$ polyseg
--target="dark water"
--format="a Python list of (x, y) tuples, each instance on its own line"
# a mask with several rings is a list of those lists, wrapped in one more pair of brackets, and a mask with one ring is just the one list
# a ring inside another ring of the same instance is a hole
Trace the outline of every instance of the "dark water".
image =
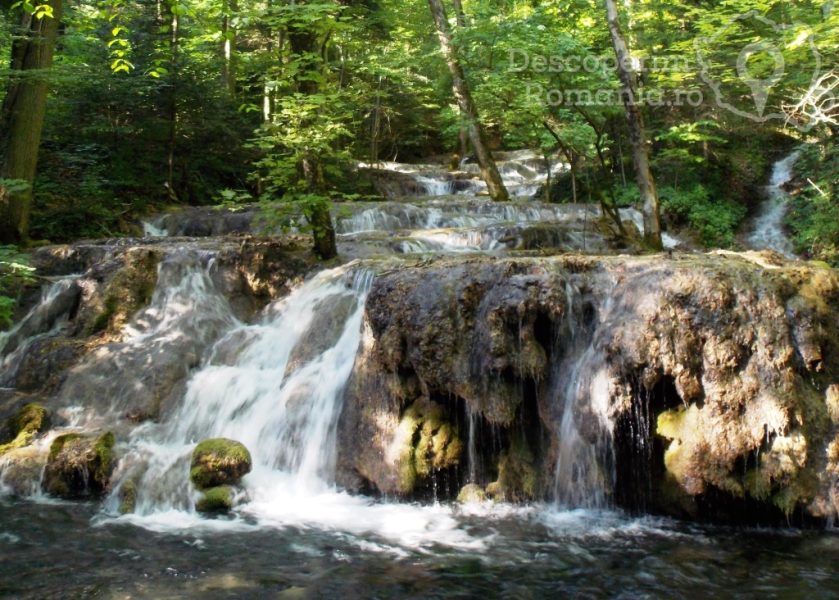
[(0, 501), (0, 595), (12, 598), (460, 598), (483, 597), (536, 598), (554, 597), (677, 598), (718, 597), (764, 598), (839, 598), (839, 535), (834, 533), (768, 530), (743, 530), (699, 527), (662, 519), (631, 519), (612, 513), (548, 513), (539, 508), (499, 517), (458, 515), (458, 526), (485, 544), (472, 549), (430, 545), (408, 549), (376, 539), (374, 533), (362, 538), (343, 533), (313, 529), (255, 527), (235, 532), (201, 528), (173, 533), (157, 532), (125, 523), (95, 524), (97, 506)]

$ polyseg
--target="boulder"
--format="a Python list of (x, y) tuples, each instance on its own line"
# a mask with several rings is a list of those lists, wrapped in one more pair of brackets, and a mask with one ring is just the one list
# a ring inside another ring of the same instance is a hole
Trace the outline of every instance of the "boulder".
[(0, 456), (14, 449), (23, 447), (30, 444), (35, 435), (50, 428), (50, 420), (48, 410), (37, 403), (31, 403), (22, 407), (16, 414), (9, 418), (6, 425), (7, 442), (0, 445)]
[(475, 504), (485, 502), (487, 499), (487, 495), (483, 488), (478, 485), (473, 483), (470, 483), (463, 486), (457, 496), (457, 502), (461, 504)]
[(115, 441), (113, 433), (108, 432), (99, 436), (74, 433), (65, 434), (58, 437), (52, 443), (43, 478), (42, 487), (48, 494), (67, 499), (83, 499), (99, 497), (108, 490), (111, 476), (115, 463), (113, 456), (113, 448)]
[(0, 488), (4, 488), (6, 492), (22, 497), (35, 495), (39, 489), (40, 477), (46, 463), (46, 453), (37, 447), (30, 445), (30, 446), (9, 450), (3, 457), (3, 464), (0, 476)]
[(205, 490), (222, 486), (239, 484), (243, 476), (250, 472), (252, 467), (251, 455), (245, 446), (239, 442), (223, 438), (215, 438), (202, 441), (193, 451), (191, 464), (190, 479), (199, 490)]
[(233, 507), (234, 501), (234, 491), (231, 486), (224, 485), (203, 490), (202, 496), (196, 503), (196, 511), (203, 513), (222, 513), (227, 512)]

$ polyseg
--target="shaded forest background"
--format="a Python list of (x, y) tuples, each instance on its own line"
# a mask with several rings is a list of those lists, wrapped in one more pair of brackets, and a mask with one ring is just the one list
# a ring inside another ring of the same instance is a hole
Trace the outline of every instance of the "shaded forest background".
[[(433, 155), (463, 155), (460, 118), (426, 0), (380, 1), (105, 0), (64, 4), (52, 69), (28, 77), (48, 77), (50, 90), (33, 193), (31, 239), (62, 242), (80, 238), (137, 234), (138, 217), (170, 205), (197, 205), (309, 198), (313, 190), (301, 188), (297, 166), (302, 155), (316, 155), (323, 184), (316, 193), (335, 201), (374, 196), (372, 186), (355, 176), (355, 160), (417, 161)], [(635, 0), (621, 4), (623, 28), (638, 64), (679, 65), (673, 68), (639, 70), (643, 95), (666, 101), (643, 106), (665, 226), (687, 229), (705, 247), (736, 247), (738, 230), (760, 199), (771, 163), (802, 142), (808, 144), (798, 167), (804, 181), (788, 219), (799, 252), (837, 264), (839, 213), (835, 192), (839, 170), (835, 146), (836, 125), (817, 123), (804, 134), (776, 120), (760, 123), (722, 108), (702, 77), (696, 41), (712, 40), (703, 50), (725, 95), (745, 104), (752, 101), (732, 61), (745, 45), (778, 25), (786, 75), (774, 85), (770, 104), (801, 95), (811, 83), (815, 51), (823, 73), (836, 65), (839, 29), (832, 3), (747, 1), (707, 2)], [(553, 182), (550, 197), (554, 202), (595, 201), (605, 196), (621, 206), (638, 201), (622, 105), (588, 105), (549, 97), (536, 90), (618, 90), (619, 82), (613, 69), (546, 69), (537, 57), (561, 57), (568, 64), (610, 64), (614, 56), (601, 2), (456, 1), (445, 5), (455, 26), (454, 41), (493, 149), (532, 148), (572, 164), (573, 172)], [(0, 22), (0, 64), (8, 65), (21, 13), (41, 7), (5, 1)], [(755, 56), (754, 73), (772, 72), (772, 57)], [(674, 93), (700, 92), (701, 102), (673, 103)], [(0, 96), (17, 74), (7, 68), (0, 72)], [(737, 20), (752, 11), (765, 20)]]

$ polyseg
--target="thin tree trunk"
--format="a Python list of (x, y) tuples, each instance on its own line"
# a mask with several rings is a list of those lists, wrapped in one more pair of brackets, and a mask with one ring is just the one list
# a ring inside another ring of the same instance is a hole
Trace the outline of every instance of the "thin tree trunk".
[[(291, 51), (299, 57), (307, 57), (300, 68), (295, 81), (298, 92), (309, 96), (318, 92), (318, 81), (310, 75), (320, 67), (311, 56), (320, 56), (322, 61), (322, 48), (319, 44), (315, 33), (303, 29), (289, 28), (288, 35)], [(313, 234), (315, 251), (322, 259), (327, 260), (337, 256), (336, 236), (330, 213), (328, 199), (321, 202), (316, 202), (309, 208), (308, 217)], [(320, 194), (323, 190), (323, 179), (321, 167), (317, 156), (304, 156), (300, 166), (306, 183), (307, 191), (311, 194)]]
[(657, 250), (662, 250), (659, 200), (654, 179), (651, 170), (643, 117), (637, 102), (637, 91), (635, 75), (632, 69), (630, 53), (621, 31), (615, 0), (606, 0), (607, 20), (617, 61), (618, 72), (621, 83), (621, 91), (631, 143), (636, 176), (643, 204), (644, 226), (644, 237), (646, 244)]
[[(458, 140), (459, 144), (459, 156), (461, 161), (467, 157), (469, 153), (469, 136), (468, 129), (462, 125), (459, 130)], [(453, 0), (453, 5), (457, 27), (460, 29), (466, 28), (466, 19), (461, 0)]]
[(175, 190), (174, 179), (175, 161), (178, 127), (177, 84), (179, 73), (178, 63), (179, 59), (179, 16), (171, 9), (175, 8), (171, 2), (169, 6), (170, 12), (170, 58), (171, 64), (169, 93), (167, 110), (168, 114), (169, 133), (167, 143), (167, 186), (169, 198), (174, 202), (178, 202), (178, 196)]
[(235, 28), (231, 25), (232, 17), (238, 10), (238, 2), (235, 0), (225, 0), (223, 4), (222, 27), (222, 61), (222, 78), (225, 89), (230, 97), (234, 97), (236, 93), (236, 75), (235, 54), (237, 37)]
[(466, 22), (465, 13), (462, 4), (462, 0), (453, 0), (453, 5), (455, 16), (457, 26), (461, 28), (466, 27)]
[(441, 48), (451, 75), (453, 91), (462, 116), (466, 122), (468, 133), (480, 167), (482, 177), (486, 183), (491, 198), (496, 201), (506, 201), (510, 199), (494, 160), (488, 148), (485, 133), (480, 123), (478, 112), (473, 100), (461, 65), (458, 59), (452, 40), (444, 7), (441, 0), (428, 0), (431, 13), (435, 23)]
[(622, 141), (620, 138), (618, 141), (618, 148), (619, 160), (618, 162), (620, 167), (621, 179), (623, 187), (627, 187), (627, 181)]
[(49, 0), (45, 3), (53, 9), (53, 16), (37, 19), (19, 8), (20, 28), (12, 42), (10, 72), (7, 89), (0, 114), (0, 180), (13, 180), (12, 185), (4, 185), (0, 181), (0, 243), (27, 244), (29, 237), (29, 221), (32, 199), (32, 187), (36, 172), (39, 149), (45, 114), (48, 89), (46, 73), (51, 66), (63, 8), (62, 0)]

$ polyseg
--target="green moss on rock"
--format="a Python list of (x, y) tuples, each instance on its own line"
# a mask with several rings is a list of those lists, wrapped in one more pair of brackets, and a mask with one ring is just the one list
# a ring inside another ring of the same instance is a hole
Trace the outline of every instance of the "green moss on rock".
[(123, 484), (119, 491), (120, 504), (119, 509), (120, 514), (129, 514), (134, 512), (136, 508), (136, 497), (137, 491), (135, 482), (132, 479)]
[(487, 493), (495, 499), (505, 501), (519, 502), (532, 500), (537, 497), (539, 486), (539, 470), (536, 458), (523, 435), (515, 435), (511, 441), (510, 447), (500, 455), (498, 466), (498, 479), (487, 487)]
[(125, 325), (134, 313), (146, 306), (151, 300), (157, 281), (157, 268), (160, 257), (156, 252), (145, 249), (137, 249), (127, 253), (125, 258), (126, 264), (116, 274), (106, 287), (101, 311), (95, 316), (89, 327), (89, 333), (98, 333), (104, 331), (116, 332)]
[(406, 409), (400, 421), (395, 442), (400, 446), (398, 450), (398, 484), (401, 493), (408, 494), (414, 490), (418, 482), (429, 477), (435, 472), (457, 465), (463, 450), (463, 444), (454, 425), (447, 420), (444, 408), (440, 405), (427, 399), (419, 399)]
[(221, 513), (228, 512), (233, 506), (234, 492), (232, 487), (226, 485), (214, 487), (204, 490), (203, 494), (196, 504), (196, 510), (203, 513)]
[(29, 445), (34, 437), (39, 433), (49, 429), (50, 425), (49, 413), (45, 407), (35, 403), (31, 403), (24, 406), (13, 416), (7, 421), (7, 430), (11, 439), (6, 443), (0, 445), (0, 456), (11, 450)]
[(245, 446), (239, 442), (223, 438), (207, 439), (198, 444), (193, 452), (190, 473), (190, 479), (197, 488), (202, 490), (227, 485), (236, 485), (241, 481), (242, 477), (251, 471), (252, 465), (251, 455)]
[(458, 494), (457, 498), (457, 502), (463, 504), (476, 503), (480, 503), (487, 500), (487, 494), (479, 485), (472, 483), (464, 485)]
[(100, 496), (107, 491), (111, 474), (114, 468), (113, 447), (116, 439), (110, 431), (98, 437), (75, 433), (61, 435), (54, 440), (51, 446), (42, 484), (44, 491), (52, 495), (69, 499), (80, 499)]

